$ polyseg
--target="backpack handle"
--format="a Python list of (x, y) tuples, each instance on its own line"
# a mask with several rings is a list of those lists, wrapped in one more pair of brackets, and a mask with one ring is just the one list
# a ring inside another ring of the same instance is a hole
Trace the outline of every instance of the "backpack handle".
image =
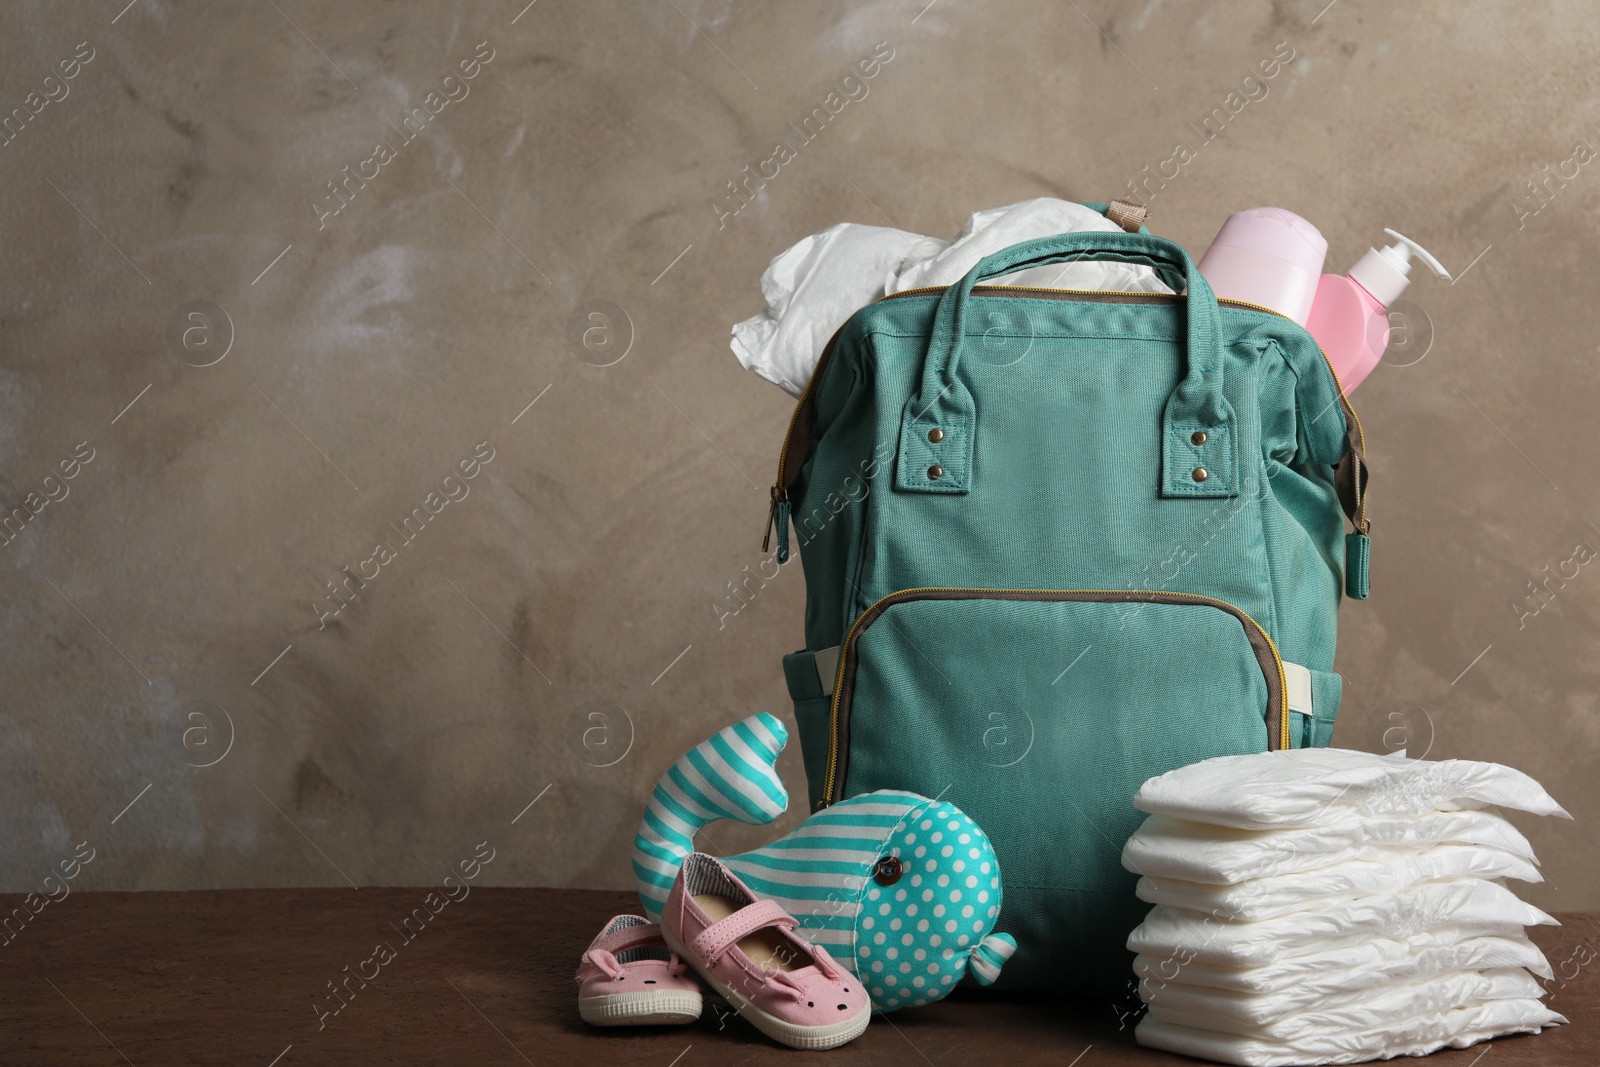
[(1224, 394), (1218, 310), (1213, 292), (1186, 251), (1177, 243), (1144, 233), (1087, 231), (1041, 238), (1009, 247), (982, 259), (958, 282), (948, 287), (937, 307), (919, 391), (911, 397), (903, 413), (896, 484), (899, 489), (922, 492), (964, 494), (970, 489), (972, 445), (977, 414), (970, 394), (957, 375), (972, 289), (979, 281), (1028, 267), (1077, 260), (1108, 260), (1150, 266), (1174, 289), (1186, 289), (1186, 371), (1165, 404), (1163, 423), (1161, 495), (1177, 497), (1229, 497), (1237, 495), (1234, 413)]

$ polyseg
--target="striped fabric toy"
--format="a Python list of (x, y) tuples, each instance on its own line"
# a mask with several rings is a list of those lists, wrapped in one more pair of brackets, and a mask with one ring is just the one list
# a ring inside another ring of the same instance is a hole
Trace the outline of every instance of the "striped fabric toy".
[[(800, 921), (800, 932), (857, 973), (880, 1013), (939, 1000), (968, 972), (979, 984), (990, 985), (1016, 947), (1010, 935), (993, 933), (1001, 906), (1001, 878), (997, 859), (984, 832), (953, 804), (905, 792), (885, 790), (853, 797), (819, 811), (778, 842), (721, 860), (758, 894), (775, 900)], [(789, 798), (774, 765), (788, 738), (784, 724), (768, 713), (759, 713), (722, 730), (675, 762), (655, 787), (636, 838), (632, 862), (646, 915), (657, 922), (679, 868), (701, 826), (725, 817), (765, 826), (784, 812)]]

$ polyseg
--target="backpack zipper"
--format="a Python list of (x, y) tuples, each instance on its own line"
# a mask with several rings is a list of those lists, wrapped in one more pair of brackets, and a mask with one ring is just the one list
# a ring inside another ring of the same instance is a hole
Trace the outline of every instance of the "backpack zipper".
[[(1341, 405), (1355, 431), (1354, 439), (1351, 443), (1356, 454), (1358, 463), (1364, 466), (1366, 458), (1364, 430), (1334, 365), (1316, 338), (1307, 331), (1323, 358), (1335, 383)], [(1352, 523), (1360, 534), (1368, 536), (1370, 523), (1365, 514), (1362, 488), (1364, 481), (1358, 470), (1355, 484), (1357, 515), (1352, 517)], [(1282, 313), (1264, 306), (1230, 298), (1218, 298), (1219, 305), (1224, 303), (1259, 311), (1286, 318)]]
[[(1292, 748), (1287, 693), (1287, 679), (1281, 655), (1268, 632), (1246, 612), (1227, 601), (1198, 594), (1165, 591), (993, 589), (962, 587), (920, 587), (900, 590), (882, 597), (855, 619), (841, 648), (830, 707), (829, 742), (823, 795), (824, 805), (842, 800), (843, 778), (838, 774), (841, 736), (845, 725), (845, 682), (847, 669), (857, 666), (857, 644), (861, 633), (894, 604), (914, 600), (994, 600), (1015, 601), (1194, 604), (1216, 607), (1237, 618), (1248, 631), (1259, 635), (1261, 642), (1249, 640), (1268, 682), (1269, 713), (1273, 702), (1277, 703), (1277, 738), (1269, 727), (1268, 748)], [(1269, 655), (1278, 685), (1274, 694), (1261, 645)], [(851, 700), (854, 694), (854, 673), (850, 670)]]
[[(789, 501), (786, 474), (787, 461), (795, 429), (842, 329), (842, 324), (825, 346), (795, 406), (781, 448), (776, 481), (771, 489), (769, 511), (762, 539), (762, 552), (769, 551), (771, 534), (782, 506), (786, 520)], [(1083, 299), (1111, 303), (1160, 303), (1183, 299), (1179, 294), (1140, 293), (1019, 286), (974, 286), (972, 294), (1007, 293), (1029, 294), (1030, 298)], [(1312, 337), (1335, 382), (1341, 405), (1355, 429), (1356, 445), (1360, 459), (1364, 464), (1366, 454), (1363, 428), (1334, 367), (1319, 343)], [(909, 296), (929, 294), (946, 290), (949, 286), (924, 286), (878, 297), (873, 303)], [(1217, 302), (1287, 318), (1278, 311), (1264, 306), (1230, 298), (1218, 298)], [(779, 529), (780, 555), (787, 557), (787, 531)], [(1359, 532), (1368, 533), (1364, 513)]]
[[(786, 470), (795, 430), (844, 327), (842, 324), (825, 346), (809, 377), (792, 413), (781, 448), (776, 479), (771, 489), (769, 509), (761, 549), (768, 552), (772, 530), (781, 513), (784, 528), (779, 530), (780, 556), (787, 557), (787, 522), (790, 503)], [(1018, 286), (974, 286), (972, 294), (1005, 293), (1027, 294), (1030, 298), (1079, 299), (1112, 303), (1162, 303), (1184, 299), (1180, 294), (1139, 293)], [(1271, 651), (1279, 679), (1279, 748), (1288, 748), (1290, 732), (1286, 679), (1281, 658), (1269, 634), (1252, 617), (1227, 602), (1194, 594), (1146, 593), (1142, 596), (1185, 597), (1189, 602), (1209, 603), (1234, 613), (1261, 634)], [(841, 654), (830, 715), (830, 742), (823, 800), (831, 804), (837, 759), (840, 683), (844, 675), (845, 656)], [(1312, 337), (1334, 380), (1342, 408), (1355, 428), (1355, 442), (1361, 461), (1365, 459), (1364, 429), (1335, 368), (1317, 340)], [(884, 295), (873, 302), (943, 292), (948, 286), (924, 286)], [(1216, 302), (1286, 318), (1282, 313), (1261, 305), (1229, 298), (1219, 298)], [(852, 643), (868, 610), (852, 624), (846, 646)], [(889, 606), (885, 602), (901, 593), (891, 593), (872, 607)], [(1367, 532), (1365, 523), (1358, 527), (1364, 536)], [(1137, 599), (1141, 594), (1127, 594), (1127, 599)], [(1005, 592), (1017, 594), (1031, 591), (1014, 590)]]

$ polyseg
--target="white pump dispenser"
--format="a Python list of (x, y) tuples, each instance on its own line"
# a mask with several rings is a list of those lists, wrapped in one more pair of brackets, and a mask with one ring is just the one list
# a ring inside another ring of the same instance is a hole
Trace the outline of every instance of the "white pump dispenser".
[(1450, 274), (1436, 258), (1418, 243), (1392, 229), (1385, 228), (1384, 232), (1398, 242), (1382, 249), (1370, 248), (1350, 270), (1348, 276), (1359, 284), (1387, 308), (1409, 284), (1410, 259), (1413, 253), (1430, 267), (1437, 276), (1447, 281), (1452, 280)]
[(1347, 393), (1353, 391), (1378, 364), (1388, 344), (1390, 333), (1388, 307), (1409, 286), (1412, 255), (1422, 260), (1440, 277), (1449, 281), (1451, 276), (1434, 256), (1414, 241), (1390, 228), (1383, 231), (1397, 242), (1382, 249), (1370, 248), (1350, 270), (1348, 276), (1322, 274), (1305, 326), (1322, 347)]

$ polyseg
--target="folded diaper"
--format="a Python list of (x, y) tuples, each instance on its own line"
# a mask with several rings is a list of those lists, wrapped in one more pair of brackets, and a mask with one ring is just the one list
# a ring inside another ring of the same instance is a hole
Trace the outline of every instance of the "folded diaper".
[(1487, 804), (1538, 814), (1571, 817), (1533, 778), (1509, 766), (1464, 760), (1428, 761), (1342, 749), (1306, 748), (1276, 753), (1267, 761), (1252, 755), (1211, 758), (1150, 779), (1138, 791), (1133, 805), (1142, 811), (1243, 829), (1267, 829), (1321, 822), (1327, 809), (1355, 811), (1367, 814), (1414, 814)]
[(1513, 934), (1494, 936), (1466, 935), (1450, 932), (1417, 935), (1403, 940), (1369, 939), (1308, 955), (1285, 958), (1257, 967), (1220, 966), (1186, 961), (1182, 953), (1139, 954), (1133, 966), (1137, 976), (1171, 990), (1178, 981), (1190, 989), (1212, 990), (1247, 997), (1291, 993), (1309, 1003), (1322, 997), (1369, 989), (1388, 983), (1428, 978), (1453, 971), (1521, 967), (1548, 981), (1555, 974), (1543, 953), (1519, 930)]
[(1516, 998), (1537, 998), (1544, 992), (1538, 980), (1519, 966), (1482, 971), (1461, 970), (1408, 982), (1396, 982), (1330, 996), (1312, 996), (1296, 988), (1268, 995), (1240, 995), (1184, 984), (1142, 980), (1139, 993), (1149, 1006), (1150, 1015), (1160, 1021), (1247, 1036), (1265, 1035), (1280, 1040), (1297, 1040), (1309, 1034), (1324, 1036), (1341, 1029), (1370, 1028), (1387, 1019), (1437, 1012), (1489, 1000)]
[(1256, 922), (1224, 921), (1191, 911), (1158, 904), (1129, 936), (1127, 948), (1138, 953), (1170, 955), (1222, 966), (1260, 966), (1277, 960), (1377, 938), (1405, 941), (1417, 935), (1432, 935), (1443, 944), (1472, 933), (1488, 936), (1510, 935), (1529, 925), (1560, 925), (1552, 916), (1520, 900), (1506, 887), (1478, 878), (1425, 883), (1400, 893), (1341, 901), (1318, 901), (1307, 910)]
[(1395, 892), (1423, 882), (1446, 878), (1514, 879), (1537, 883), (1544, 879), (1530, 860), (1503, 849), (1479, 845), (1440, 844), (1419, 852), (1403, 849), (1373, 849), (1376, 858), (1348, 860), (1306, 870), (1291, 871), (1272, 877), (1218, 885), (1167, 877), (1141, 877), (1135, 890), (1141, 900), (1193, 910), (1218, 918), (1252, 921), (1280, 916), (1332, 901)]
[(1529, 841), (1502, 816), (1484, 811), (1445, 811), (1414, 815), (1366, 815), (1356, 810), (1330, 811), (1315, 825), (1276, 830), (1243, 830), (1182, 820), (1153, 814), (1127, 842), (1122, 856), (1126, 869), (1157, 880), (1164, 876), (1205, 883), (1234, 883), (1284, 873), (1309, 870), (1354, 861), (1392, 859), (1394, 848), (1422, 849), (1446, 842), (1495, 847), (1537, 863)]
[(1532, 778), (1505, 766), (1461, 760), (1433, 764), (1341, 750), (1306, 749), (1208, 760), (1148, 780), (1134, 803), (1151, 814), (1123, 847), (1123, 865), (1141, 875), (1136, 893), (1155, 905), (1127, 940), (1147, 1012), (1134, 1034), (1142, 1045), (1243, 1066), (1346, 1063), (1461, 1047), (1502, 1034), (1540, 1030), (1567, 1021), (1539, 1002), (1551, 965), (1524, 932), (1526, 926), (1556, 924), (1552, 917), (1516, 897), (1503, 880), (1538, 881), (1537, 859), (1526, 838), (1492, 807), (1567, 815)]
[(1535, 998), (1490, 1000), (1448, 1011), (1383, 1021), (1374, 1029), (1349, 1028), (1329, 1035), (1290, 1041), (1245, 1036), (1169, 1023), (1146, 1016), (1135, 1031), (1141, 1045), (1244, 1067), (1290, 1067), (1309, 1063), (1348, 1064), (1379, 1058), (1426, 1055), (1442, 1048), (1463, 1048), (1493, 1037), (1516, 1033), (1539, 1033), (1544, 1028), (1568, 1022)]
[(948, 243), (897, 229), (853, 224), (840, 224), (807, 237), (773, 259), (760, 279), (761, 290), (767, 304), (766, 311), (734, 326), (731, 347), (742, 365), (798, 398), (830, 337), (855, 311), (881, 296), (909, 257), (920, 260), (938, 254)]

